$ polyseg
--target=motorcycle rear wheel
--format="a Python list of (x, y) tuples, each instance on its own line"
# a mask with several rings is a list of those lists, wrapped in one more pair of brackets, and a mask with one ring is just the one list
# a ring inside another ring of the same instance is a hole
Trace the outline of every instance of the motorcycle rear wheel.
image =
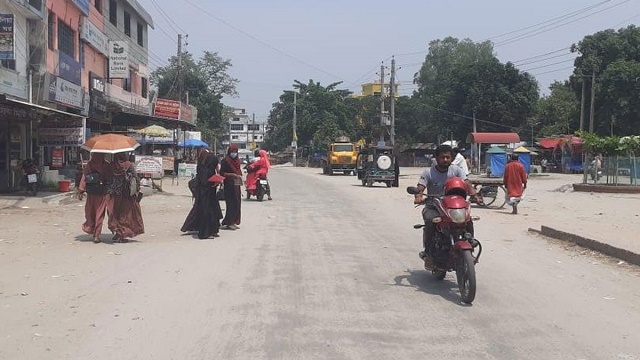
[(257, 192), (257, 198), (258, 202), (262, 202), (264, 198), (265, 193), (264, 188), (262, 185), (258, 185)]
[(458, 260), (456, 271), (458, 285), (462, 301), (467, 304), (470, 304), (474, 301), (476, 293), (476, 282), (474, 260), (470, 250), (464, 250)]

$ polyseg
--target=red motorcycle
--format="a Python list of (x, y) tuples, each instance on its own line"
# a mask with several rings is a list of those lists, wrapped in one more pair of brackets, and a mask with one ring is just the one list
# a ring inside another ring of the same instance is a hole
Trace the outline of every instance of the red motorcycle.
[[(473, 225), (472, 220), (479, 220), (479, 217), (472, 217), (470, 211), (470, 204), (467, 200), (466, 182), (459, 178), (450, 178), (445, 184), (445, 195), (440, 197), (430, 196), (420, 205), (430, 202), (440, 214), (432, 220), (436, 225), (436, 230), (430, 246), (425, 251), (433, 260), (435, 268), (431, 273), (439, 280), (443, 280), (449, 271), (455, 271), (462, 300), (464, 303), (471, 304), (475, 298), (476, 288), (475, 266), (479, 261), (482, 250), (482, 245), (473, 235)], [(415, 195), (420, 193), (417, 187), (407, 187), (407, 193)], [(414, 225), (414, 229), (424, 229), (424, 224)], [(477, 248), (477, 254), (473, 254)]]

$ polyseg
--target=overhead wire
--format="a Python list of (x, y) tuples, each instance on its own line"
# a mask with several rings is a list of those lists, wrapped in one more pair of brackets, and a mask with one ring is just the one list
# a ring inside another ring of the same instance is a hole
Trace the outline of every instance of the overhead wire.
[(241, 29), (233, 25), (221, 18), (215, 15), (206, 9), (190, 0), (183, 0), (187, 3), (212, 18), (243, 35), (282, 55), (319, 72), (341, 81), (345, 81), (342, 77), (331, 73), (296, 57), (276, 47)]
[(160, 14), (167, 22), (170, 27), (178, 34), (183, 33), (181, 34), (186, 34), (187, 32), (183, 29), (160, 7), (155, 0), (150, 0), (150, 1), (154, 7), (158, 10)]

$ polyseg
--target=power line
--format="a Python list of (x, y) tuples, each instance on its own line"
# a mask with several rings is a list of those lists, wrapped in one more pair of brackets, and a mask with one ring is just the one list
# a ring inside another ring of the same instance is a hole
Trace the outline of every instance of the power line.
[(537, 76), (552, 73), (562, 71), (575, 68), (572, 66), (568, 67), (566, 67), (558, 69), (542, 72), (540, 73), (532, 74), (533, 76)]
[(549, 24), (550, 25), (559, 24), (547, 29), (542, 28), (540, 29), (528, 32), (495, 44), (494, 47), (498, 47), (510, 44), (529, 38), (551, 31), (561, 27), (569, 25), (584, 19), (598, 14), (611, 9), (622, 5), (631, 1), (632, 0), (625, 0), (621, 2), (587, 15), (581, 17), (565, 23), (560, 23), (563, 21), (560, 21)]
[(563, 64), (569, 62), (574, 61), (574, 59), (568, 59), (570, 60), (566, 60), (553, 63), (545, 65), (535, 67), (524, 70), (521, 70), (527, 72), (533, 70), (544, 68), (560, 64)]
[(157, 4), (155, 0), (150, 0), (153, 6), (159, 11), (161, 15), (167, 22), (170, 27), (178, 34), (182, 33), (186, 34), (187, 32), (180, 27), (176, 22), (169, 17), (163, 9)]
[(550, 19), (544, 21), (539, 23), (522, 28), (491, 37), (485, 40), (491, 40), (514, 34), (526, 30), (543, 25), (547, 24), (547, 23), (555, 21), (564, 19), (568, 17), (572, 17), (591, 10), (611, 1), (613, 0), (606, 0), (595, 4), (572, 12)]
[(184, 1), (205, 14), (220, 22), (228, 27), (253, 40), (281, 54), (306, 66), (324, 74), (332, 77), (339, 80), (344, 81), (341, 77), (334, 74), (328, 72), (320, 68), (306, 62), (294, 56), (289, 54), (262, 40), (248, 33), (229, 23), (223, 19), (213, 14), (204, 8), (200, 6), (189, 0), (184, 0)]
[(565, 53), (567, 54), (562, 54), (554, 56), (529, 61), (521, 63), (514, 63), (514, 65), (519, 66), (523, 66), (538, 63), (547, 61), (558, 58), (570, 56), (575, 56), (575, 54), (573, 53)]

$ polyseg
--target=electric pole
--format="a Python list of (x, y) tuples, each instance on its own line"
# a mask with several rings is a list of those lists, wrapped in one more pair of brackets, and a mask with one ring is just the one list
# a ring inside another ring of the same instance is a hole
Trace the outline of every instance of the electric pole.
[(580, 115), (580, 119), (579, 130), (582, 131), (584, 130), (584, 116), (585, 106), (586, 88), (586, 84), (585, 77), (586, 76), (582, 75), (582, 91), (581, 102)]
[[(477, 170), (476, 171), (477, 174), (480, 174), (480, 145), (479, 143), (477, 144), (473, 144), (472, 148), (473, 152), (473, 156), (472, 157), (474, 163), (475, 161)], [(477, 133), (477, 126), (475, 112), (474, 110), (473, 115), (473, 130), (474, 134)]]
[(384, 94), (384, 85), (385, 77), (384, 68), (384, 64), (383, 62), (381, 66), (380, 77), (380, 105), (381, 125), (380, 130), (381, 128), (380, 135), (380, 142), (384, 142), (385, 121), (384, 100), (385, 99)]
[(294, 99), (293, 120), (293, 139), (292, 143), (293, 153), (293, 166), (296, 167), (297, 161), (297, 93), (298, 92), (294, 91)]
[(594, 68), (592, 75), (591, 92), (590, 117), (589, 132), (593, 133), (594, 129), (595, 109), (595, 103), (596, 77), (596, 73)]
[(177, 99), (181, 102), (182, 100), (184, 85), (183, 79), (182, 62), (182, 35), (178, 33), (178, 49), (177, 53), (178, 61), (178, 95)]
[(392, 57), (391, 66), (390, 89), (390, 110), (391, 124), (390, 135), (391, 145), (395, 147), (395, 94), (395, 74), (396, 70), (395, 65), (395, 57)]

